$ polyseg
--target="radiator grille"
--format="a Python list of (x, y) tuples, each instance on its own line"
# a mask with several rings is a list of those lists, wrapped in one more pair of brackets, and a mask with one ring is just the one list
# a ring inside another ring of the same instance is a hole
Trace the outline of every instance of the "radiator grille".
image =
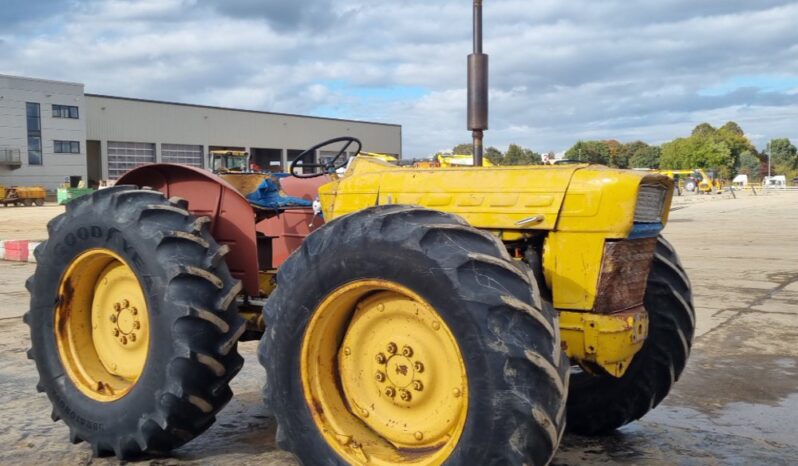
[(641, 185), (639, 189), (637, 202), (634, 219), (635, 223), (662, 223), (663, 211), (665, 200), (668, 191), (665, 186), (659, 185)]

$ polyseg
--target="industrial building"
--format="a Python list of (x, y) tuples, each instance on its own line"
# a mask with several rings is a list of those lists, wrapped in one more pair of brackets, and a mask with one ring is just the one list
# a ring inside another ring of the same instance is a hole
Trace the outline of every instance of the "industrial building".
[[(71, 177), (80, 177), (89, 186), (95, 186), (102, 180), (114, 180), (127, 170), (146, 163), (180, 163), (207, 168), (210, 150), (239, 150), (249, 152), (253, 163), (266, 170), (285, 171), (288, 165), (299, 153), (321, 141), (340, 136), (354, 136), (362, 140), (364, 151), (384, 153), (402, 157), (402, 128), (398, 125), (286, 114), (88, 94), (84, 94), (84, 84), (0, 75), (0, 185), (41, 185), (52, 191)], [(316, 153), (317, 160), (329, 156), (330, 152)]]

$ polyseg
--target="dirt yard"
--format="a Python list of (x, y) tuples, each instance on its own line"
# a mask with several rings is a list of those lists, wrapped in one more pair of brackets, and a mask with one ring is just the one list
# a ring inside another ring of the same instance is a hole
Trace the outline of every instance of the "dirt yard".
[(64, 211), (65, 207), (54, 203), (48, 203), (41, 207), (34, 206), (28, 207), (0, 207), (0, 240), (42, 240), (47, 238), (47, 231), (46, 226), (48, 221)]
[[(784, 193), (755, 197), (747, 194), (735, 200), (720, 196), (677, 199), (665, 234), (679, 251), (693, 284), (699, 328), (688, 368), (668, 399), (648, 416), (610, 436), (591, 439), (567, 435), (553, 464), (560, 465), (600, 464), (605, 465), (798, 465), (798, 326), (798, 193)], [(25, 358), (27, 330), (20, 318), (28, 304), (23, 282), (33, 271), (33, 265), (0, 262), (0, 366), (0, 405), (3, 415), (0, 439), (6, 446), (0, 454), (0, 463), (17, 464), (53, 463), (115, 465), (116, 459), (93, 459), (87, 444), (70, 445), (64, 424), (51, 422), (49, 402), (34, 390), (37, 378), (33, 364)], [(207, 433), (165, 458), (148, 460), (143, 464), (234, 464), (296, 465), (290, 454), (277, 450), (274, 440), (275, 427), (259, 397), (264, 375), (255, 358), (255, 343), (244, 343), (240, 348), (247, 361), (243, 372), (232, 382), (236, 396)], [(9, 239), (9, 233), (32, 239), (42, 239), (46, 220), (62, 208), (0, 209), (0, 238)]]

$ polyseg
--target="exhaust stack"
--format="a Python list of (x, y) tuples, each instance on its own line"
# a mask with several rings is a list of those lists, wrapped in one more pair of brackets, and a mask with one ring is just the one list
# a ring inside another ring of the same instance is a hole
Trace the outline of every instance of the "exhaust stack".
[(488, 129), (488, 92), (489, 86), (488, 77), (489, 63), (487, 54), (482, 53), (482, 0), (474, 0), (473, 19), (473, 53), (468, 56), (468, 92), (467, 129), (472, 131), (473, 141), (473, 150), (474, 166), (483, 166), (483, 156), (484, 150), (483, 143), (484, 131)]

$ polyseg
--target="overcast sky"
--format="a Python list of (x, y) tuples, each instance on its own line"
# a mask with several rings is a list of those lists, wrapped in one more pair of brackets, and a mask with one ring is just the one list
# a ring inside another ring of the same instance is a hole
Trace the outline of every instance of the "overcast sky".
[[(109, 0), (0, 0), (0, 73), (81, 82), (93, 93), (403, 124), (405, 156), (423, 156), (470, 139), (465, 129), (465, 56), (470, 52), (471, 2), (467, 0)], [(562, 151), (579, 139), (642, 140), (657, 144), (685, 134), (703, 120), (719, 126), (728, 120), (737, 121), (760, 149), (771, 137), (798, 137), (798, 3), (784, 0), (485, 0), (485, 51), (491, 55), (491, 127), (485, 143), (503, 148), (513, 142), (541, 151)]]

